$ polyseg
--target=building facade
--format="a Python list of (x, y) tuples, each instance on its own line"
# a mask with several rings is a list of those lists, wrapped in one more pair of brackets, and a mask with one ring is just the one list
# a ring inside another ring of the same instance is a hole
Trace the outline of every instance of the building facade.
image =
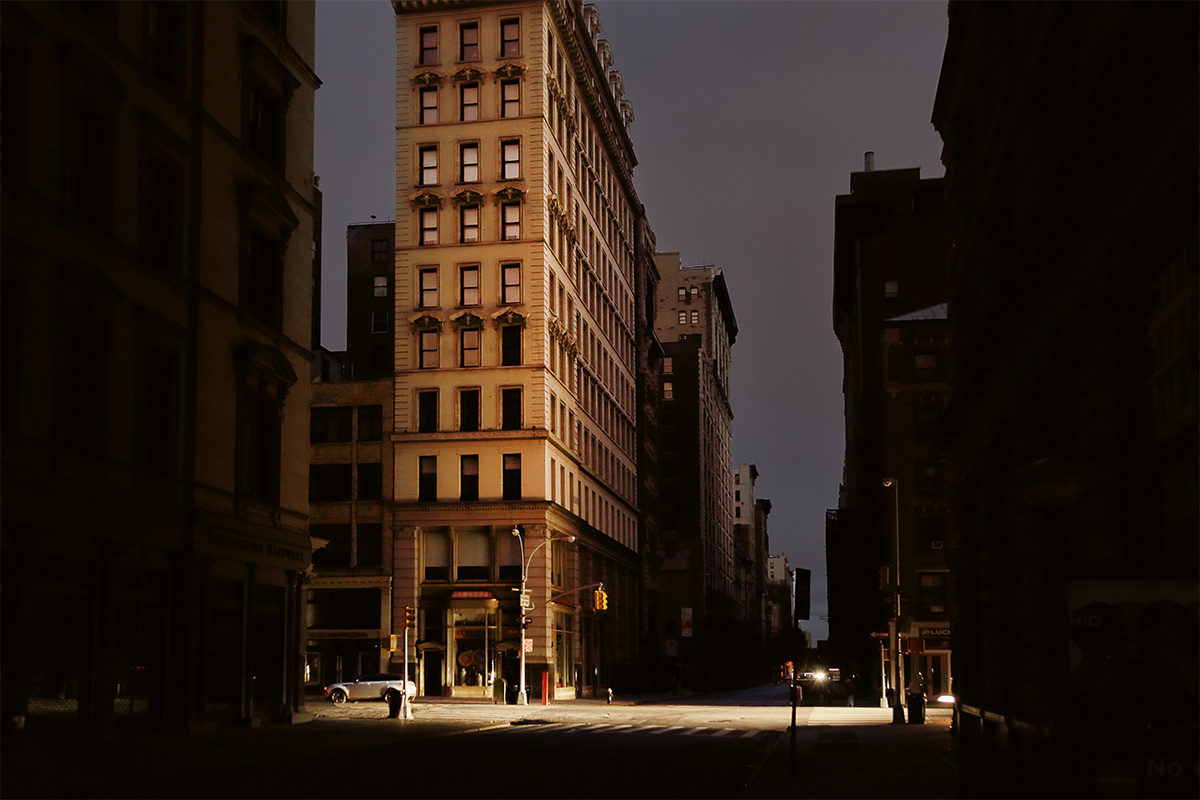
[(314, 15), (312, 3), (11, 3), (1, 8), (3, 59), (3, 376), (3, 717), (6, 744), (19, 729), (63, 728), (97, 734), (139, 726), (198, 731), (226, 723), (300, 719), (302, 660), (300, 579), (310, 560), (306, 480), (309, 364), (316, 201), (313, 167)]
[(738, 332), (722, 269), (714, 267), (682, 268), (679, 253), (669, 252), (654, 255), (660, 277), (655, 318), (656, 334), (663, 351), (661, 387), (661, 560), (658, 577), (663, 595), (660, 607), (667, 656), (673, 660), (676, 684), (692, 688), (728, 679), (728, 651), (722, 645), (738, 626), (734, 597), (735, 585), (732, 449), (732, 413), (730, 398), (731, 349)]
[(1005, 5), (950, 2), (948, 39), (932, 117), (944, 143), (953, 368), (950, 399), (938, 439), (953, 493), (952, 560), (960, 591), (960, 620), (954, 630), (960, 764), (964, 796), (1193, 797), (1197, 795), (1200, 550), (1198, 546), (1198, 222), (1200, 218), (1198, 8), (1193, 2)]
[(929, 450), (944, 403), (948, 378), (943, 180), (921, 178), (918, 169), (874, 171), (872, 154), (868, 153), (864, 171), (851, 174), (851, 193), (836, 199), (834, 266), (834, 328), (843, 349), (846, 452), (837, 513), (826, 516), (826, 547), (830, 606), (828, 656), (845, 675), (855, 677), (858, 702), (883, 699), (885, 689), (923, 682), (926, 693), (936, 697), (951, 691), (948, 631), (953, 611), (944, 533), (948, 502), (940, 467)]
[[(636, 303), (642, 212), (631, 182), (635, 160), (628, 130), (633, 115), (594, 7), (560, 0), (548, 2), (426, 4), (396, 1), (397, 86), (394, 404), (394, 616), (406, 605), (419, 608), (419, 628), (409, 660), (418, 662), (422, 692), (490, 697), (497, 681), (516, 689), (522, 641), (528, 642), (526, 683), (530, 697), (591, 695), (639, 670), (639, 546)], [(610, 601), (607, 610), (592, 609), (591, 591), (602, 583)], [(524, 611), (512, 588), (529, 589)]]

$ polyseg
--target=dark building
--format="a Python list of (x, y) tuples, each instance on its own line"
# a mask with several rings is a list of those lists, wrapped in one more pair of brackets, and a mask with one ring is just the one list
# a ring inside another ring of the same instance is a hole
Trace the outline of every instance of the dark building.
[[(873, 154), (867, 154), (865, 171), (851, 174), (851, 194), (838, 196), (835, 215), (834, 286), (834, 328), (843, 349), (846, 438), (844, 478), (837, 511), (827, 515), (826, 536), (830, 610), (827, 658), (855, 681), (858, 702), (880, 699), (886, 686), (906, 688), (916, 681), (934, 698), (951, 691), (951, 666), (947, 637), (952, 609), (943, 535), (936, 533), (948, 514), (940, 467), (931, 460), (929, 449), (947, 386), (943, 208), (941, 179), (921, 179), (918, 169), (873, 171)], [(889, 663), (881, 670), (881, 654)]]
[(314, 11), (306, 3), (8, 2), (1, 5), (3, 152), (2, 278), (3, 508), (0, 514), (4, 744), (14, 735), (111, 734), (137, 729), (206, 730), (225, 725), (301, 719), (300, 577), (310, 562), (306, 486), (308, 395), (304, 380), (311, 357), (316, 193), (312, 152)]
[(347, 318), (345, 359), (350, 377), (356, 380), (391, 379), (394, 371), (395, 335), (395, 315), (394, 258), (395, 222), (353, 223), (347, 227)]
[(1198, 770), (1198, 495), (1197, 453), (1198, 287), (1198, 8), (1197, 3), (950, 3), (948, 40), (932, 118), (944, 141), (953, 369), (950, 400), (938, 437), (954, 499), (950, 543), (961, 603), (954, 632), (961, 766), (964, 796), (1196, 797)]

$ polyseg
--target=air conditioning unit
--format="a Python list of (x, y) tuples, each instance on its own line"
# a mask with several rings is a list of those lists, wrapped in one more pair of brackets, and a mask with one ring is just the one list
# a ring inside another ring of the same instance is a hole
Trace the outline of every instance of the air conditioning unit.
[(943, 540), (931, 540), (931, 549), (938, 550), (943, 549)]

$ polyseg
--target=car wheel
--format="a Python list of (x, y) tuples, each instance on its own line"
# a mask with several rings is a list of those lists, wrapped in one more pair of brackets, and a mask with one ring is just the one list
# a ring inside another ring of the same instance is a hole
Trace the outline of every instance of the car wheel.
[(342, 705), (347, 701), (348, 697), (346, 692), (341, 689), (334, 689), (330, 695), (330, 700), (337, 705)]
[(383, 699), (390, 704), (395, 699), (400, 699), (400, 693), (394, 689), (388, 689), (383, 696)]

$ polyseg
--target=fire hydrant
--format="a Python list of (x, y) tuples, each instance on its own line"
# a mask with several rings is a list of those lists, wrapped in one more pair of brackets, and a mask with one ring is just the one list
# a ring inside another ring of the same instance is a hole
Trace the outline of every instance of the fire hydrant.
[(611, 704), (613, 697), (613, 692), (611, 688), (612, 687), (608, 687), (607, 692), (607, 704)]

